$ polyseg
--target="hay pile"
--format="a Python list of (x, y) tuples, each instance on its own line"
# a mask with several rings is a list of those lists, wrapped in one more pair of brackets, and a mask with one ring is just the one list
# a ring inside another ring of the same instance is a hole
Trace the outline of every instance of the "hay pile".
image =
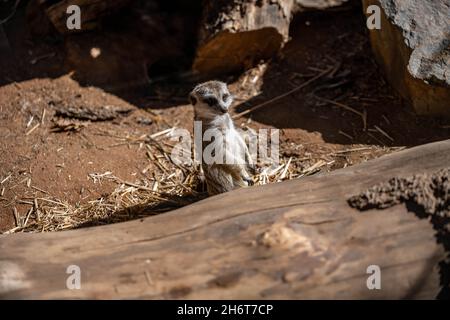
[[(152, 172), (153, 177), (143, 181), (125, 181), (109, 172), (88, 174), (94, 183), (101, 183), (105, 181), (111, 181), (117, 184), (115, 190), (110, 194), (83, 204), (72, 204), (62, 199), (58, 199), (42, 189), (37, 189), (42, 197), (22, 198), (19, 203), (29, 204), (30, 208), (26, 214), (21, 217), (15, 211), (16, 227), (5, 232), (5, 234), (20, 232), (43, 232), (56, 231), (90, 226), (107, 224), (136, 219), (169, 211), (192, 203), (207, 197), (206, 187), (201, 178), (200, 169), (198, 165), (185, 166), (174, 163), (170, 157), (173, 146), (167, 141), (175, 128), (168, 128), (155, 134), (138, 137), (127, 137), (128, 141), (143, 144), (147, 150), (148, 159), (159, 169)], [(257, 165), (258, 174), (254, 178), (255, 185), (261, 185), (285, 180), (312, 174), (328, 163), (321, 160), (307, 167), (299, 167), (295, 165), (293, 157), (285, 157), (281, 156), (279, 165), (275, 167), (263, 167)]]

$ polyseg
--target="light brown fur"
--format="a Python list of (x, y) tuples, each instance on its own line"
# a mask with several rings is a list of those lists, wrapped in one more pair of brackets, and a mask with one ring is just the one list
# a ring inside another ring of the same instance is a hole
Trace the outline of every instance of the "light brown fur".
[[(239, 162), (239, 164), (217, 163), (208, 164), (202, 161), (202, 166), (207, 186), (208, 194), (213, 195), (225, 192), (241, 187), (245, 187), (254, 184), (249, 173), (251, 171), (249, 165), (251, 160), (248, 156), (248, 149), (243, 139), (235, 128), (232, 120), (228, 113), (228, 109), (232, 102), (232, 98), (225, 83), (218, 81), (210, 81), (197, 85), (189, 95), (191, 103), (194, 107), (195, 115), (195, 120), (202, 121), (202, 133), (208, 130), (219, 132), (227, 139), (227, 143), (231, 144), (223, 148), (223, 152), (230, 154), (230, 150), (237, 150), (237, 152), (231, 152), (233, 156), (238, 157), (240, 153), (246, 158), (237, 160), (244, 160), (247, 164)], [(202, 144), (202, 151), (204, 151), (207, 144)]]

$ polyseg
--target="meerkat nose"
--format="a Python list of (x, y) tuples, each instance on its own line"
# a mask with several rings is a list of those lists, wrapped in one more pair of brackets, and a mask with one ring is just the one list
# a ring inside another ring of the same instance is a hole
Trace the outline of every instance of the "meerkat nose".
[(228, 110), (226, 106), (222, 105), (220, 105), (220, 111), (221, 109), (222, 113), (226, 113)]

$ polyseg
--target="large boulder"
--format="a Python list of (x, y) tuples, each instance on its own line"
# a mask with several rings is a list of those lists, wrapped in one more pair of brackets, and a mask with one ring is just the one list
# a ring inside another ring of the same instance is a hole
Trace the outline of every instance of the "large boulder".
[(381, 29), (370, 30), (370, 37), (373, 50), (376, 58), (384, 70), (388, 80), (399, 92), (404, 98), (410, 102), (418, 114), (439, 115), (450, 115), (450, 0), (411, 0), (407, 1), (399, 0), (362, 0), (365, 14), (369, 5), (378, 5), (381, 9)]

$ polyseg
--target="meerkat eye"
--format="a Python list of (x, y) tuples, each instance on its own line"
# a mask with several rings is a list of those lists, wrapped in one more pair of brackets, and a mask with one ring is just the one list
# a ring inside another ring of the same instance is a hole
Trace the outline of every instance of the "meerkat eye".
[(192, 105), (194, 105), (198, 102), (197, 101), (196, 97), (191, 94), (190, 96), (189, 94), (189, 99)]
[(217, 104), (218, 102), (216, 98), (214, 97), (208, 97), (204, 99), (204, 102), (208, 104), (209, 106), (213, 106)]

